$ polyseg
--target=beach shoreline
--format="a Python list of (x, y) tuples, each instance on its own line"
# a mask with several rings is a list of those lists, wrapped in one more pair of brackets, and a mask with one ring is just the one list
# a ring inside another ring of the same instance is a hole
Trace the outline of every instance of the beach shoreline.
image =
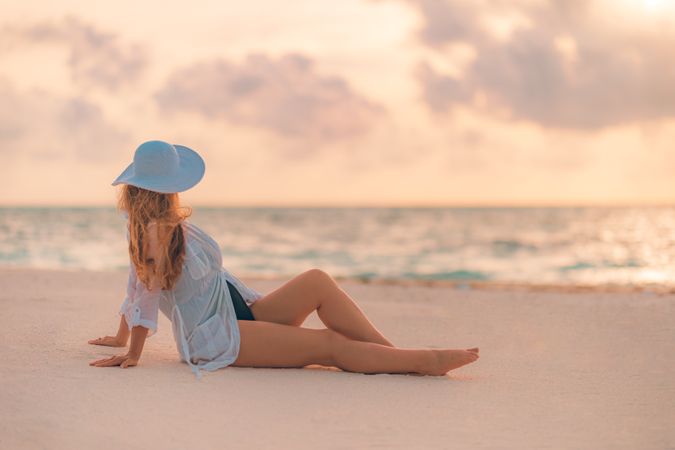
[(580, 293), (584, 292), (609, 293), (650, 293), (660, 295), (675, 294), (675, 286), (656, 283), (652, 284), (642, 284), (638, 285), (609, 283), (603, 284), (582, 284), (528, 283), (522, 282), (467, 280), (436, 280), (414, 279), (382, 279), (366, 280), (355, 277), (334, 277), (338, 280), (373, 285), (416, 286), (439, 287), (445, 288), (505, 291), (546, 292), (557, 292)]
[[(523, 292), (593, 293), (644, 293), (662, 296), (675, 294), (675, 284), (653, 283), (630, 284), (606, 283), (591, 284), (573, 283), (545, 283), (510, 281), (470, 280), (447, 280), (416, 278), (369, 278), (337, 275), (332, 277), (337, 281), (364, 285), (381, 286), (418, 286), (455, 289), (460, 290), (473, 290)], [(109, 270), (105, 271), (76, 268), (40, 268), (0, 265), (0, 271), (32, 271), (65, 272), (90, 272), (94, 273), (107, 272), (115, 272), (126, 273), (126, 270)], [(282, 283), (291, 279), (295, 275), (281, 276), (241, 275), (237, 272), (232, 272), (238, 277), (248, 281)]]

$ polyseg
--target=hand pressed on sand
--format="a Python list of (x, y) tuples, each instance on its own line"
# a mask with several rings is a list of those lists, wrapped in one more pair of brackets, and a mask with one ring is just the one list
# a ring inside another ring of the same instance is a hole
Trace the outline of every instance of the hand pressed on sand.
[(123, 368), (134, 366), (138, 365), (138, 358), (126, 354), (124, 355), (117, 355), (106, 358), (89, 363), (90, 366), (103, 367), (119, 366)]
[(94, 345), (98, 345), (114, 347), (125, 347), (127, 342), (122, 340), (116, 336), (105, 336), (94, 339), (89, 340), (88, 343)]

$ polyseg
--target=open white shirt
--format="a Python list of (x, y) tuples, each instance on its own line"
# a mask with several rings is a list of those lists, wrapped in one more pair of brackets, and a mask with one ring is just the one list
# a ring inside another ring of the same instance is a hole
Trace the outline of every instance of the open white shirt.
[(190, 365), (197, 378), (201, 378), (200, 370), (213, 371), (229, 365), (235, 361), (239, 353), (240, 339), (238, 324), (227, 281), (233, 284), (249, 306), (264, 295), (247, 286), (222, 266), (222, 256), (219, 246), (209, 235), (192, 223), (183, 220), (186, 251), (181, 274), (171, 290), (149, 290), (137, 277), (134, 264), (130, 262), (130, 267), (126, 297), (119, 311), (119, 315), (124, 315), (130, 330), (136, 325), (148, 328), (148, 338), (157, 331), (158, 309), (172, 322), (173, 335), (182, 361)]

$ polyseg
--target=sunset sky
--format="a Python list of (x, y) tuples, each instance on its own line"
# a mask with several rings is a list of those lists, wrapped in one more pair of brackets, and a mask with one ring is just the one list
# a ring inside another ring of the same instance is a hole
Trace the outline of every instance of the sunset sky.
[(160, 139), (194, 148), (205, 158), (207, 170), (204, 180), (184, 196), (192, 205), (369, 205), (496, 205), (675, 204), (675, 2), (664, 0), (559, 0), (555, 1), (401, 0), (284, 1), (98, 2), (79, 0), (45, 2), (0, 0), (0, 152), (4, 182), (0, 191), (0, 205), (105, 205), (114, 202), (113, 180), (131, 161), (135, 149), (143, 140)]

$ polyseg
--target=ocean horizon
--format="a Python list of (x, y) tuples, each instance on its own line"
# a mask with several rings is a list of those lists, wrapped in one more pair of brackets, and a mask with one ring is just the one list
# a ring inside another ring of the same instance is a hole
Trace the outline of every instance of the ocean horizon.
[[(675, 206), (631, 207), (627, 206), (531, 207), (521, 206), (477, 207), (329, 207), (193, 206), (193, 214), (188, 220), (205, 230), (220, 244), (224, 267), (241, 277), (289, 277), (316, 266), (335, 276), (372, 280), (387, 279), (400, 280), (467, 281), (569, 285), (617, 285), (634, 286), (657, 285), (672, 286), (675, 274)], [(128, 267), (124, 217), (113, 207), (99, 206), (0, 206), (0, 267), (55, 269), (122, 270)]]

